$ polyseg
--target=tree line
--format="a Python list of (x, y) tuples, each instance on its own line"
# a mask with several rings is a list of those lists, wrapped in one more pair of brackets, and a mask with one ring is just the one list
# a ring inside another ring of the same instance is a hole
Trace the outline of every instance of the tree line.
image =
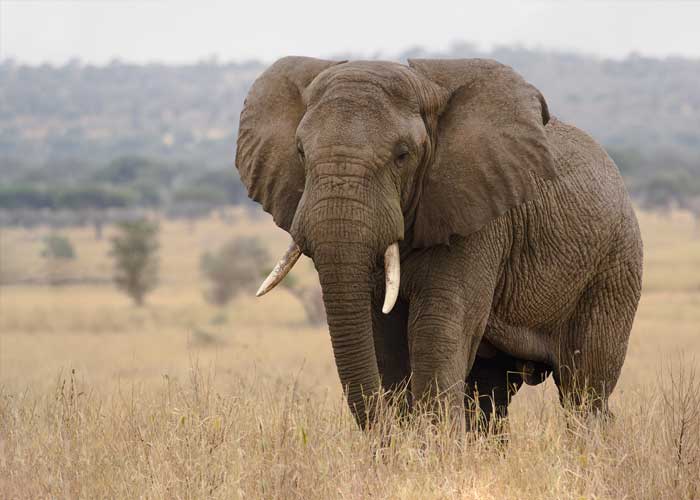
[[(4, 178), (0, 183), (0, 211), (10, 212), (25, 211), (45, 213), (35, 218), (46, 221), (51, 217), (48, 212), (61, 211), (98, 213), (114, 209), (156, 209), (173, 216), (201, 216), (219, 207), (251, 203), (233, 165), (218, 168), (196, 167), (182, 163), (175, 163), (135, 156), (118, 157), (101, 168), (77, 163), (67, 176), (60, 175), (62, 166), (25, 170)], [(672, 155), (641, 155), (637, 150), (609, 147), (608, 151), (618, 166), (632, 195), (642, 207), (653, 210), (686, 209), (700, 216), (700, 166), (692, 161)], [(0, 218), (0, 225), (17, 218)]]
[[(208, 209), (226, 205), (235, 205), (248, 202), (244, 187), (238, 179), (233, 165), (218, 168), (204, 167), (199, 168), (181, 163), (164, 162), (137, 156), (124, 156), (114, 160), (101, 167), (76, 163), (73, 168), (67, 169), (60, 165), (53, 169), (53, 165), (16, 172), (0, 181), (0, 210), (103, 210), (115, 208), (145, 208), (164, 209), (190, 206)], [(69, 170), (65, 175), (61, 175), (61, 170)]]
[[(132, 207), (148, 207), (178, 212), (227, 204), (245, 203), (245, 194), (233, 167), (238, 119), (248, 88), (265, 66), (262, 62), (224, 63), (213, 59), (176, 67), (159, 64), (137, 65), (116, 61), (99, 67), (74, 61), (61, 66), (44, 65), (30, 66), (9, 60), (0, 62), (0, 210), (76, 210)], [(458, 43), (443, 51), (432, 52), (416, 47), (395, 56), (400, 62), (412, 57), (490, 57), (513, 67), (545, 94), (551, 114), (581, 127), (606, 147), (620, 168), (632, 193), (645, 207), (660, 208), (694, 206), (700, 194), (700, 92), (696, 91), (700, 75), (700, 60), (677, 58), (651, 58), (633, 54), (620, 60), (604, 59), (583, 54), (505, 47), (482, 50), (467, 43)], [(338, 54), (337, 59), (359, 57), (352, 54)]]

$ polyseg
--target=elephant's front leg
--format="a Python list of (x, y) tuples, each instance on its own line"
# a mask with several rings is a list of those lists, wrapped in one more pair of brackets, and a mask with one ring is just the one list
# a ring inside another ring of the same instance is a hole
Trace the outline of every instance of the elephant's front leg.
[(434, 250), (428, 255), (432, 256), (423, 267), (423, 271), (415, 281), (419, 286), (413, 287), (409, 309), (408, 334), (410, 361), (412, 374), (411, 385), (413, 397), (433, 410), (448, 411), (455, 426), (461, 429), (465, 426), (464, 400), (465, 379), (474, 361), (475, 354), (484, 332), (490, 312), (497, 275), (496, 262), (487, 262), (488, 253), (471, 251), (476, 258), (466, 259), (467, 249), (465, 245)]

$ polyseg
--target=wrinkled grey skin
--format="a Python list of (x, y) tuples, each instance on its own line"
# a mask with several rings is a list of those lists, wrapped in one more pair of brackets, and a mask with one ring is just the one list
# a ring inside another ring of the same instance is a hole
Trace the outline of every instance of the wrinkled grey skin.
[[(536, 384), (551, 371), (562, 397), (579, 401), (583, 390), (592, 394), (595, 408), (604, 412), (621, 370), (641, 288), (642, 248), (638, 224), (618, 170), (604, 150), (585, 133), (550, 116), (543, 96), (508, 67), (486, 60), (413, 60), (408, 66), (387, 62), (339, 62), (294, 57), (281, 59), (260, 76), (250, 91), (241, 118), (236, 164), (250, 193), (313, 261), (319, 273), (338, 372), (352, 412), (362, 428), (372, 423), (373, 407), (365, 398), (383, 389), (392, 390), (409, 381), (411, 402), (444, 403), (461, 409), (476, 387), (480, 395), (493, 395), (498, 415), (505, 416), (509, 398), (523, 382)], [(400, 243), (401, 280), (399, 300), (389, 315), (380, 313), (384, 294), (383, 251), (397, 239)], [(479, 397), (485, 414), (491, 415), (492, 403)]]

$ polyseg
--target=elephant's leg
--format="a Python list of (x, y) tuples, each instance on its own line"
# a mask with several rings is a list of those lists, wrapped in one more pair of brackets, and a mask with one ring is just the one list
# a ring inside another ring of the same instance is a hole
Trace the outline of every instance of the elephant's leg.
[[(402, 397), (406, 396), (406, 407), (401, 409), (402, 411), (410, 406), (410, 392), (407, 387), (410, 375), (410, 366), (407, 335), (408, 305), (405, 301), (399, 299), (390, 313), (386, 315), (380, 312), (384, 294), (382, 288), (375, 296), (373, 307), (373, 329), (375, 349), (380, 376), (387, 400), (395, 403), (404, 401)], [(401, 397), (401, 401), (396, 400)]]
[(629, 336), (638, 302), (641, 279), (637, 266), (623, 264), (597, 277), (582, 296), (568, 323), (564, 326), (560, 336), (560, 347), (554, 375), (562, 404), (572, 404), (576, 408), (597, 413), (608, 414), (608, 397), (616, 385), (626, 353)]
[(458, 304), (451, 304), (451, 307), (444, 307), (439, 300), (425, 299), (412, 302), (409, 317), (409, 346), (411, 370), (411, 390), (414, 400), (420, 403), (423, 409), (442, 414), (447, 411), (453, 423), (458, 427), (464, 426), (464, 386), (465, 374), (469, 369), (473, 337), (481, 335), (487, 314), (483, 314), (483, 322), (470, 325), (466, 328), (459, 318), (460, 314), (455, 312)]
[(455, 427), (464, 428), (464, 382), (473, 362), (489, 316), (497, 278), (498, 254), (482, 247), (481, 235), (474, 241), (431, 249), (411, 284), (408, 333), (411, 372), (411, 389), (414, 397), (434, 411), (449, 409), (449, 414)]
[(519, 370), (522, 366), (513, 358), (504, 353), (499, 353), (490, 358), (484, 358), (477, 356), (466, 380), (465, 406), (467, 410), (467, 429), (476, 430), (481, 432), (492, 431), (500, 434), (502, 430), (503, 420), (507, 417), (510, 400), (517, 392), (523, 383), (523, 375)]

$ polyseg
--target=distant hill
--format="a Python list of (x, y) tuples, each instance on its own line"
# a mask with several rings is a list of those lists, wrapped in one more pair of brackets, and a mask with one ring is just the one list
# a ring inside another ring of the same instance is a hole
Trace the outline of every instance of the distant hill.
[[(265, 66), (257, 61), (239, 64), (211, 60), (189, 65), (173, 66), (154, 64), (142, 66), (115, 62), (105, 66), (85, 65), (75, 62), (62, 66), (28, 66), (7, 60), (0, 65), (0, 184), (26, 181), (26, 170), (61, 172), (63, 182), (74, 173), (98, 169), (123, 156), (151, 158), (159, 162), (184, 164), (196, 168), (230, 168), (233, 162), (238, 118), (248, 87)], [(630, 182), (639, 182), (661, 174), (700, 176), (700, 60), (673, 58), (660, 60), (633, 55), (623, 60), (607, 60), (579, 54), (501, 47), (489, 52), (480, 51), (468, 44), (460, 44), (443, 53), (428, 53), (421, 49), (410, 49), (396, 58), (403, 61), (410, 57), (490, 57), (513, 67), (544, 92), (552, 114), (583, 128), (608, 147)]]
[(67, 159), (104, 163), (120, 155), (141, 155), (181, 161), (195, 160), (220, 163), (232, 161), (236, 129), (241, 106), (249, 86), (263, 67), (259, 64), (228, 64), (202, 63), (178, 67), (158, 65), (139, 66), (115, 62), (103, 67), (85, 66), (76, 63), (60, 67), (44, 66), (32, 67), (6, 62), (0, 65), (0, 160), (11, 160), (37, 164)]

